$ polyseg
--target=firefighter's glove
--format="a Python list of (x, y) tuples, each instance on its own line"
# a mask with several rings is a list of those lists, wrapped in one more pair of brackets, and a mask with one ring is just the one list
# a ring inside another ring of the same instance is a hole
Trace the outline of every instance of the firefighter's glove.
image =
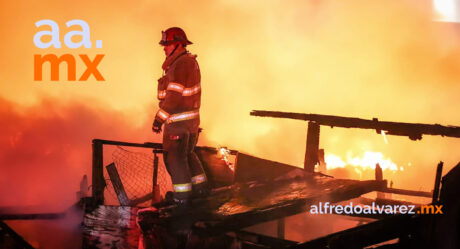
[(162, 123), (156, 119), (155, 119), (153, 124), (152, 127), (152, 131), (158, 134), (159, 132), (160, 134), (161, 130)]

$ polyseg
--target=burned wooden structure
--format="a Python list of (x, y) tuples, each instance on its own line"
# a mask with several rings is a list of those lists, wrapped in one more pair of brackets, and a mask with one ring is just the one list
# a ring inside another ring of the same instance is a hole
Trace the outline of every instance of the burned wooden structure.
[[(333, 203), (351, 199), (373, 191), (386, 189), (386, 181), (382, 180), (359, 181), (355, 180), (338, 179), (319, 173), (310, 173), (296, 167), (255, 157), (242, 153), (237, 153), (234, 178), (228, 185), (213, 189), (212, 194), (207, 198), (194, 200), (191, 208), (184, 212), (177, 212), (176, 206), (165, 206), (161, 203), (155, 204), (153, 208), (142, 209), (128, 206), (110, 207), (99, 204), (95, 199), (88, 205), (84, 222), (84, 244), (88, 248), (107, 248), (112, 245), (121, 248), (133, 248), (136, 240), (141, 232), (145, 246), (152, 248), (182, 248), (186, 246), (193, 246), (200, 248), (284, 248), (298, 243), (283, 239), (284, 230), (283, 219), (288, 216), (309, 211), (311, 205), (321, 202), (329, 202)], [(247, 232), (241, 229), (249, 226), (272, 220), (279, 220), (278, 234), (280, 238), (270, 237)], [(160, 153), (159, 144), (146, 144), (145, 146), (154, 147)], [(113, 224), (123, 224), (123, 229), (114, 229)], [(204, 161), (205, 168), (213, 167), (208, 162)], [(119, 199), (120, 203), (126, 200), (123, 194)], [(198, 148), (198, 150), (214, 150), (210, 148)], [(237, 240), (240, 247), (232, 247)], [(133, 216), (137, 217), (138, 223), (133, 222)], [(117, 146), (123, 142), (116, 142)]]
[[(335, 179), (323, 174), (314, 172), (314, 167), (324, 161), (324, 151), (319, 149), (320, 126), (371, 129), (391, 135), (407, 136), (413, 140), (421, 139), (423, 134), (460, 137), (460, 127), (392, 122), (383, 122), (376, 119), (369, 120), (325, 115), (260, 111), (252, 111), (251, 115), (256, 116), (286, 118), (308, 121), (307, 143), (303, 170), (289, 165), (270, 161), (233, 151), (237, 158), (232, 182), (214, 189), (211, 195), (204, 199), (194, 200), (192, 207), (179, 213), (174, 206), (154, 204), (152, 208), (138, 210), (132, 206), (130, 213), (136, 212), (141, 235), (141, 244), (149, 248), (362, 248), (397, 239), (397, 243), (381, 245), (381, 248), (456, 248), (458, 241), (454, 236), (448, 238), (438, 231), (456, 231), (447, 233), (451, 235), (460, 231), (457, 223), (448, 221), (458, 220), (458, 194), (455, 198), (458, 189), (460, 165), (458, 165), (442, 179), (441, 188), (442, 162), (438, 166), (433, 192), (407, 190), (388, 187), (382, 176), (381, 168), (376, 166), (376, 179), (371, 181), (363, 181)], [(432, 204), (441, 203), (446, 206), (447, 215), (439, 216), (414, 214), (408, 215), (373, 215), (347, 214), (356, 217), (377, 219), (377, 221), (303, 243), (284, 240), (285, 217), (304, 212), (308, 212), (311, 205), (321, 202), (335, 203), (355, 198), (362, 204), (375, 202), (381, 205), (412, 205), (412, 203), (386, 199), (379, 193), (376, 200), (368, 199), (360, 196), (373, 191), (432, 198)], [(102, 159), (94, 157), (93, 162), (93, 194), (95, 206), (89, 213), (100, 212), (103, 202)], [(246, 232), (243, 228), (271, 220), (278, 220), (277, 238)], [(129, 145), (121, 142), (94, 140), (93, 151), (95, 156), (102, 154), (102, 144)], [(148, 147), (161, 154), (161, 144), (128, 144), (133, 146)], [(92, 215), (87, 227), (92, 232), (97, 225), (96, 216)], [(121, 194), (120, 202), (133, 204), (132, 200), (127, 202)], [(206, 166), (212, 168), (212, 163), (203, 161)], [(113, 177), (116, 181), (116, 174), (112, 172)], [(87, 243), (90, 247), (96, 244)], [(122, 186), (117, 188), (122, 191)]]
[[(376, 179), (365, 181), (338, 179), (314, 171), (315, 164), (324, 163), (324, 152), (319, 149), (320, 126), (373, 129), (395, 135), (407, 136), (412, 139), (419, 139), (425, 134), (460, 137), (460, 127), (389, 122), (310, 114), (253, 111), (250, 115), (299, 119), (309, 121), (304, 169), (281, 163), (267, 160), (236, 151), (229, 151), (236, 159), (233, 172), (214, 155), (220, 151), (209, 147), (197, 147), (197, 153), (202, 161), (213, 188), (210, 196), (194, 200), (188, 210), (179, 210), (173, 205), (167, 205), (161, 201), (158, 183), (159, 156), (164, 152), (160, 143), (132, 143), (95, 139), (92, 144), (93, 152), (91, 198), (84, 194), (89, 185), (82, 182), (79, 206), (84, 209), (83, 228), (83, 248), (229, 248), (233, 249), (246, 248), (255, 249), (274, 248), (365, 248), (370, 246), (381, 248), (458, 248), (460, 229), (460, 163), (442, 178), (442, 162), (438, 165), (433, 192), (407, 190), (388, 187), (380, 172), (376, 172)], [(443, 215), (401, 214), (397, 215), (375, 214), (371, 215), (353, 214), (340, 214), (376, 221), (301, 243), (285, 239), (286, 217), (310, 211), (311, 206), (323, 202), (336, 203), (352, 199), (364, 205), (375, 202), (379, 205), (412, 205), (413, 203), (386, 199), (380, 194), (376, 200), (362, 197), (362, 195), (373, 191), (432, 198), (432, 204), (443, 205)], [(124, 183), (114, 162), (104, 166), (104, 146), (120, 146), (146, 148), (154, 153), (151, 191), (145, 195), (132, 198), (127, 195)], [(277, 221), (277, 238), (247, 231), (243, 228), (267, 221)], [(0, 220), (12, 219), (58, 219), (62, 214), (45, 213), (13, 214), (0, 212)], [(0, 246), (5, 233), (23, 248), (33, 248), (0, 221)], [(119, 205), (106, 205), (104, 195), (107, 180), (112, 184)], [(149, 201), (152, 207), (138, 206)], [(390, 244), (378, 245), (389, 241), (394, 241)]]
[(460, 138), (460, 127), (454, 126), (444, 126), (437, 124), (424, 124), (397, 122), (379, 121), (376, 117), (371, 120), (366, 119), (316, 114), (294, 113), (288, 112), (270, 111), (254, 110), (249, 114), (253, 116), (265, 117), (282, 118), (308, 121), (307, 142), (304, 167), (308, 172), (313, 172), (316, 164), (319, 163), (318, 156), (320, 126), (338, 127), (347, 128), (371, 129), (376, 131), (379, 134), (383, 133), (390, 135), (406, 136), (413, 140), (420, 140), (424, 134), (429, 135), (436, 135)]
[[(177, 212), (175, 206), (166, 206), (161, 203), (155, 204), (150, 208), (144, 209), (133, 206), (138, 202), (119, 197), (120, 204), (123, 200), (131, 205), (119, 206), (110, 206), (103, 205), (105, 199), (89, 198), (84, 223), (84, 244), (86, 248), (136, 248), (140, 243), (147, 248), (361, 248), (394, 239), (398, 239), (402, 242), (392, 246), (399, 249), (409, 244), (412, 248), (420, 248), (420, 242), (426, 229), (431, 229), (435, 223), (429, 215), (422, 216), (412, 215), (349, 215), (358, 217), (377, 219), (378, 221), (307, 242), (300, 243), (284, 239), (285, 217), (308, 211), (311, 206), (320, 202), (335, 203), (356, 198), (363, 204), (373, 202), (380, 204), (412, 204), (383, 198), (373, 200), (360, 197), (361, 195), (374, 191), (426, 197), (433, 197), (434, 203), (438, 195), (442, 165), (438, 166), (434, 192), (427, 192), (388, 188), (380, 173), (376, 173), (376, 180), (366, 181), (335, 179), (320, 173), (310, 172), (285, 164), (271, 161), (232, 151), (237, 156), (234, 175), (232, 181), (213, 189), (212, 193), (208, 198), (194, 200), (192, 207), (184, 212)], [(243, 228), (267, 221), (278, 221), (278, 237), (271, 237), (244, 231)], [(118, 145), (133, 145), (153, 149), (155, 153), (162, 153), (161, 145), (152, 143), (138, 144), (101, 140), (94, 140), (101, 148), (103, 144)], [(96, 167), (101, 167), (102, 160), (94, 158), (93, 172), (103, 172)], [(203, 158), (207, 172), (214, 162), (210, 162)], [(218, 152), (214, 148), (203, 147), (197, 149)], [(102, 179), (102, 176), (93, 175), (93, 179)], [(105, 191), (101, 189), (92, 189), (96, 193)], [(146, 197), (153, 198), (153, 192)], [(95, 186), (103, 186), (103, 184), (92, 184)], [(118, 179), (113, 172), (113, 179)]]
[(448, 249), (459, 248), (460, 244), (459, 236), (460, 232), (460, 162), (447, 174), (440, 181), (436, 178), (435, 186), (442, 182), (442, 187), (440, 191), (440, 198), (434, 201), (433, 204), (442, 205), (443, 214), (421, 214), (420, 208), (415, 209), (415, 214), (401, 214), (378, 220), (374, 222), (329, 235), (310, 241), (298, 244), (288, 248), (297, 249), (325, 249), (354, 248), (362, 248), (392, 240), (397, 240), (390, 243), (373, 248), (443, 248)]
[(429, 135), (436, 135), (460, 138), (460, 127), (454, 126), (445, 126), (437, 124), (429, 124), (409, 123), (399, 122), (379, 121), (376, 117), (371, 120), (356, 118), (345, 117), (329, 115), (314, 114), (296, 113), (272, 111), (268, 111), (254, 110), (249, 114), (253, 116), (269, 117), (293, 119), (313, 122), (319, 125), (334, 127), (370, 129), (375, 130), (379, 134), (383, 131), (390, 135), (406, 136), (413, 140), (420, 140), (424, 134)]

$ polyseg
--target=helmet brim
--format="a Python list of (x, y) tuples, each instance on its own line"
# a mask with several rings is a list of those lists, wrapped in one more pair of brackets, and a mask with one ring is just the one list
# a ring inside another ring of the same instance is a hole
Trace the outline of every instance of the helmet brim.
[(182, 43), (184, 45), (189, 45), (193, 44), (192, 42), (188, 40), (184, 41), (177, 41), (173, 40), (171, 41), (167, 41), (161, 40), (159, 43), (159, 45), (163, 46), (167, 46), (174, 43)]

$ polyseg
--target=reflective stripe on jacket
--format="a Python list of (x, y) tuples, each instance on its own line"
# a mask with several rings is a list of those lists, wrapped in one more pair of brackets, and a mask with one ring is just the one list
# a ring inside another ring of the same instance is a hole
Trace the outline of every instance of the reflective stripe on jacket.
[(160, 108), (156, 114), (155, 118), (161, 122), (166, 124), (178, 122), (187, 124), (186, 120), (199, 119), (199, 110), (201, 103), (201, 86), (200, 82), (201, 78), (199, 66), (196, 60), (196, 56), (192, 55), (185, 50), (180, 51), (176, 51), (169, 60), (171, 60), (170, 64), (168, 64), (168, 58), (163, 65), (165, 69), (165, 74), (158, 82), (158, 90), (157, 97), (160, 101)]

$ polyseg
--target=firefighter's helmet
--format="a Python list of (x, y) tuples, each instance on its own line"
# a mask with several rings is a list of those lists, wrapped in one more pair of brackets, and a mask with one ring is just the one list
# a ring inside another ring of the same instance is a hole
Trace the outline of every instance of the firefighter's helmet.
[(186, 34), (185, 33), (181, 28), (177, 27), (172, 27), (165, 30), (167, 31), (162, 31), (162, 38), (159, 44), (163, 46), (166, 46), (177, 42), (180, 43), (185, 46), (188, 45), (193, 44), (187, 38)]

